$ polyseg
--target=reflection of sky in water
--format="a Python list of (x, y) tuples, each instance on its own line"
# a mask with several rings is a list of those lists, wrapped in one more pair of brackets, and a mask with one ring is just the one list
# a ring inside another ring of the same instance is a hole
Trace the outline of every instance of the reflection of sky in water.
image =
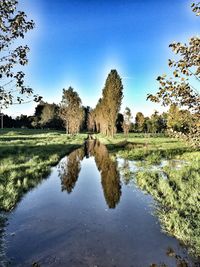
[[(118, 179), (117, 166), (123, 165), (123, 161), (119, 158), (117, 162), (109, 161), (109, 155), (103, 146), (99, 145), (95, 147), (91, 145), (89, 149), (90, 158), (84, 157), (81, 151), (75, 152), (62, 160), (58, 167), (54, 167), (49, 177), (36, 188), (26, 194), (14, 211), (10, 213), (6, 233), (6, 252), (11, 261), (11, 266), (32, 266), (33, 262), (37, 262), (43, 266), (61, 266), (88, 267), (92, 266), (111, 267), (138, 267), (149, 266), (154, 263), (159, 264), (164, 263), (169, 267), (174, 267), (177, 263), (176, 257), (170, 257), (166, 254), (170, 247), (182, 258), (187, 256), (185, 249), (179, 245), (177, 240), (162, 233), (157, 218), (151, 215), (153, 211), (151, 196), (145, 194), (135, 186), (129, 187)], [(64, 172), (60, 173), (60, 167), (64, 163)], [(130, 162), (131, 168), (135, 168), (135, 162)], [(71, 165), (75, 157), (76, 159), (75, 167)], [(75, 177), (72, 172), (68, 172), (70, 167), (75, 173)]]
[(173, 170), (177, 170), (187, 164), (187, 162), (183, 160), (160, 160), (162, 161), (158, 164), (150, 164), (144, 160), (145, 161), (139, 161), (129, 160), (118, 157), (117, 158), (118, 166), (121, 176), (125, 178), (126, 183), (132, 185), (134, 184), (134, 173), (140, 171), (157, 171), (163, 179), (167, 179), (167, 176), (164, 170), (164, 167), (169, 167), (175, 169)]

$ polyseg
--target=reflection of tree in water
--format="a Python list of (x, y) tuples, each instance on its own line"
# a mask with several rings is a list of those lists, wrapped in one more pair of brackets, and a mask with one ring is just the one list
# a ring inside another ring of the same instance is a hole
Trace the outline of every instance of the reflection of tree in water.
[(101, 180), (105, 198), (109, 208), (115, 208), (117, 204), (120, 200), (121, 193), (120, 176), (117, 167), (117, 162), (113, 161), (110, 157), (106, 147), (98, 141), (93, 140), (85, 142), (85, 146), (72, 152), (69, 156), (62, 161), (59, 166), (59, 175), (61, 179), (62, 191), (67, 190), (68, 193), (71, 193), (74, 188), (80, 172), (81, 168), (81, 162), (85, 156), (87, 157), (94, 156), (97, 167), (101, 174)]
[(86, 143), (88, 154), (95, 157), (95, 160), (97, 167), (101, 174), (101, 180), (105, 198), (108, 206), (110, 208), (115, 208), (118, 203), (119, 203), (121, 194), (120, 176), (117, 167), (117, 162), (112, 160), (107, 150), (106, 146), (100, 143), (100, 142), (96, 140), (94, 141), (89, 141)]
[(76, 150), (69, 154), (69, 156), (62, 161), (61, 162), (59, 166), (59, 175), (61, 179), (61, 181), (62, 191), (67, 190), (68, 193), (71, 193), (73, 189), (74, 188), (79, 175), (81, 168), (81, 164), (79, 163), (83, 160), (84, 156), (84, 149), (82, 148), (78, 149), (76, 149)]

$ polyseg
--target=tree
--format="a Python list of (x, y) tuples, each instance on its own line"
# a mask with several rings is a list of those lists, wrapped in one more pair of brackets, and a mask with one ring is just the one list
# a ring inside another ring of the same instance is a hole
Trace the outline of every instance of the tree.
[(62, 100), (60, 105), (60, 109), (59, 114), (64, 124), (65, 130), (66, 128), (66, 133), (73, 134), (77, 134), (80, 130), (80, 128), (83, 122), (84, 114), (83, 108), (81, 104), (82, 103), (80, 98), (77, 92), (75, 92), (73, 88), (69, 86), (68, 90), (63, 89), (63, 93)]
[(4, 127), (7, 128), (11, 128), (15, 127), (15, 121), (12, 117), (5, 114), (4, 115)]
[(102, 132), (100, 133), (106, 134), (107, 130), (107, 122), (105, 114), (102, 112), (106, 112), (104, 111), (105, 101), (102, 100), (102, 98), (100, 98), (93, 112), (93, 116), (95, 125), (95, 130), (98, 132)]
[(118, 114), (120, 109), (123, 96), (123, 87), (121, 79), (119, 75), (116, 70), (111, 70), (106, 80), (104, 88), (102, 92), (102, 98), (100, 98), (93, 112), (93, 117), (95, 122), (95, 126), (97, 131), (107, 135), (108, 136), (112, 136), (113, 138), (115, 131), (116, 133), (116, 122)]
[(117, 117), (120, 109), (123, 96), (123, 87), (120, 76), (119, 75), (116, 70), (111, 70), (106, 80), (105, 86), (103, 90), (103, 94), (104, 106), (103, 113), (104, 117), (106, 120), (106, 132), (108, 136), (112, 136), (113, 138), (115, 131), (116, 133), (116, 128), (115, 126)]
[(151, 121), (151, 120), (149, 117), (145, 117), (144, 120), (144, 132), (146, 133), (150, 133), (151, 131), (152, 126)]
[(119, 113), (118, 114), (116, 122), (116, 126), (117, 132), (123, 132), (123, 126), (124, 118), (123, 114)]
[(40, 101), (36, 107), (35, 108), (34, 116), (33, 120), (32, 125), (34, 128), (40, 128), (41, 126), (41, 124), (40, 124), (43, 108), (44, 110), (45, 103), (44, 101)]
[(83, 107), (83, 112), (84, 112), (83, 116), (83, 120), (82, 127), (81, 126), (82, 130), (83, 130), (87, 131), (88, 129), (88, 127), (91, 121), (90, 122), (91, 116), (90, 117), (91, 109), (89, 106), (85, 106), (87, 107)]
[(149, 117), (145, 117), (144, 120), (144, 127), (143, 125), (144, 132), (149, 133), (162, 133), (166, 131), (167, 127), (167, 113), (158, 114), (157, 110), (156, 112), (155, 110), (154, 113)]
[(151, 132), (154, 133), (158, 133), (162, 131), (163, 124), (162, 123), (162, 119), (158, 113), (158, 111), (155, 111), (151, 116), (150, 118), (151, 122)]
[(44, 103), (42, 111), (40, 116), (40, 120), (39, 123), (42, 127), (47, 128), (61, 129), (62, 127), (62, 122), (59, 116), (59, 106), (53, 103), (54, 104), (46, 103), (48, 102)]
[(19, 117), (18, 115), (14, 121), (14, 126), (17, 128), (31, 128), (31, 121), (32, 117), (29, 117), (26, 115), (21, 114)]
[(132, 116), (130, 108), (126, 107), (123, 115), (124, 119), (123, 124), (123, 130), (125, 135), (128, 135), (131, 125), (131, 122)]
[(172, 104), (169, 109), (167, 119), (167, 125), (168, 129), (172, 129), (176, 131), (180, 129), (179, 110), (178, 106), (176, 104)]
[[(172, 77), (168, 77), (165, 74), (157, 77), (157, 81), (158, 81), (160, 85), (159, 90), (155, 95), (149, 94), (147, 98), (154, 102), (161, 102), (165, 106), (169, 105), (174, 104), (180, 107), (184, 107), (188, 109), (193, 115), (193, 124), (188, 134), (184, 136), (193, 143), (198, 145), (200, 142), (200, 127), (199, 123), (200, 115), (200, 94), (193, 84), (195, 79), (198, 84), (200, 81), (200, 37), (191, 37), (188, 44), (185, 43), (175, 42), (169, 45), (173, 52), (179, 56), (179, 58), (173, 60), (169, 59), (168, 66), (173, 69), (173, 73)], [(200, 3), (192, 3), (192, 9), (198, 17), (200, 14)]]
[[(0, 0), (0, 28), (1, 32), (0, 39), (0, 50), (1, 54), (0, 59), (0, 108), (7, 107), (12, 104), (17, 103), (22, 103), (24, 100), (24, 96), (28, 97), (33, 94), (33, 90), (31, 88), (24, 85), (24, 79), (25, 75), (23, 71), (19, 70), (19, 66), (25, 66), (28, 62), (27, 54), (29, 50), (27, 45), (24, 46), (20, 45), (18, 46), (14, 44), (19, 38), (24, 38), (26, 32), (34, 28), (34, 22), (26, 20), (26, 14), (22, 11), (17, 11), (18, 1), (14, 0)], [(34, 94), (33, 100), (37, 102), (42, 98)]]
[(191, 113), (187, 110), (180, 110), (178, 106), (174, 104), (172, 104), (169, 109), (168, 113), (167, 114), (167, 126), (169, 130), (177, 131), (180, 132), (185, 133), (189, 132), (192, 125), (192, 117)]
[(144, 124), (145, 120), (144, 116), (142, 112), (138, 112), (136, 115), (135, 120), (136, 129), (138, 132), (142, 132), (144, 129)]
[(175, 53), (180, 55), (182, 57), (177, 61), (169, 59), (169, 67), (174, 68), (173, 77), (168, 78), (165, 74), (157, 77), (157, 81), (161, 84), (158, 92), (154, 95), (149, 94), (147, 98), (154, 102), (159, 102), (161, 101), (164, 106), (167, 106), (173, 104), (186, 107), (196, 114), (200, 114), (200, 96), (198, 90), (193, 87), (190, 83), (192, 75), (199, 83), (200, 79), (200, 65), (199, 61), (200, 51), (200, 38), (196, 37), (190, 38), (189, 44), (174, 43), (169, 46)]
[(93, 132), (95, 132), (95, 114), (93, 109), (90, 109), (88, 114), (87, 123), (87, 130)]
[(181, 125), (180, 132), (185, 133), (183, 134), (187, 134), (190, 133), (193, 126), (193, 115), (189, 112), (191, 111), (185, 110), (180, 110), (179, 114), (180, 114), (181, 121)]
[(158, 122), (159, 126), (159, 132), (163, 132), (164, 133), (167, 129), (167, 114), (168, 113), (164, 112), (160, 115), (159, 116)]

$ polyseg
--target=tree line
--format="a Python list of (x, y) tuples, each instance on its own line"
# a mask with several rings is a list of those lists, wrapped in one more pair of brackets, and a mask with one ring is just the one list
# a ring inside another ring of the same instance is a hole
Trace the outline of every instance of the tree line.
[(117, 132), (116, 123), (117, 117), (120, 109), (123, 95), (123, 87), (121, 79), (116, 70), (111, 70), (106, 80), (105, 85), (102, 91), (102, 98), (98, 102), (94, 110), (89, 107), (84, 107), (80, 97), (76, 91), (71, 86), (67, 89), (63, 89), (62, 102), (58, 105), (49, 103), (42, 101), (36, 106), (34, 116), (28, 116), (22, 115), (14, 119), (7, 116), (4, 117), (4, 125), (8, 127), (17, 127), (40, 128), (46, 128), (61, 129), (65, 128), (67, 134), (76, 134), (83, 130), (88, 130), (103, 133), (112, 137)]
[[(133, 123), (133, 117), (130, 108), (126, 107), (123, 113), (118, 112), (110, 121), (107, 121), (103, 108), (103, 104), (99, 109), (99, 103), (102, 103), (102, 99), (93, 110), (90, 106), (84, 107), (77, 92), (71, 87), (68, 89), (63, 89), (63, 96), (60, 104), (50, 103), (42, 101), (36, 106), (34, 115), (30, 116), (24, 115), (23, 114), (14, 118), (4, 114), (4, 128), (20, 128), (43, 129), (48, 129), (65, 130), (67, 134), (76, 134), (83, 131), (96, 132), (101, 132), (101, 133), (113, 136), (114, 133), (123, 131), (126, 136), (129, 132), (144, 133), (165, 133), (169, 130), (180, 132), (185, 134), (191, 131), (193, 123), (193, 114), (189, 111), (180, 109), (177, 105), (172, 104), (167, 112), (160, 114), (156, 110), (151, 116), (146, 116), (141, 112), (137, 112)], [(109, 112), (112, 113), (111, 106)]]

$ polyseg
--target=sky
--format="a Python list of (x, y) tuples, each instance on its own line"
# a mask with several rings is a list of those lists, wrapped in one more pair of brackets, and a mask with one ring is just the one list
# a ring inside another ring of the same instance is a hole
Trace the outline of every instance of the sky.
[[(29, 45), (30, 49), (28, 66), (23, 69), (26, 74), (26, 84), (32, 87), (35, 93), (43, 96), (43, 100), (52, 103), (60, 103), (62, 96), (62, 90), (71, 86), (78, 92), (82, 100), (83, 105), (94, 107), (101, 95), (107, 76), (111, 69), (116, 69), (121, 76), (124, 88), (124, 95), (121, 112), (127, 106), (131, 108), (133, 115), (140, 111), (149, 116), (155, 110), (164, 110), (160, 105), (146, 101), (147, 94), (156, 92), (159, 86), (156, 80), (156, 76), (169, 72), (168, 59), (174, 57), (168, 45), (174, 41), (187, 42), (190, 37), (198, 35), (200, 28), (200, 19), (193, 14), (190, 8), (191, 1), (185, 0), (80, 0), (19, 0), (19, 9), (25, 11), (29, 19), (33, 19), (36, 25), (34, 30), (27, 34), (24, 43)], [(3, 112), (13, 116), (24, 114), (30, 115), (34, 113), (35, 103), (12, 106)]]

